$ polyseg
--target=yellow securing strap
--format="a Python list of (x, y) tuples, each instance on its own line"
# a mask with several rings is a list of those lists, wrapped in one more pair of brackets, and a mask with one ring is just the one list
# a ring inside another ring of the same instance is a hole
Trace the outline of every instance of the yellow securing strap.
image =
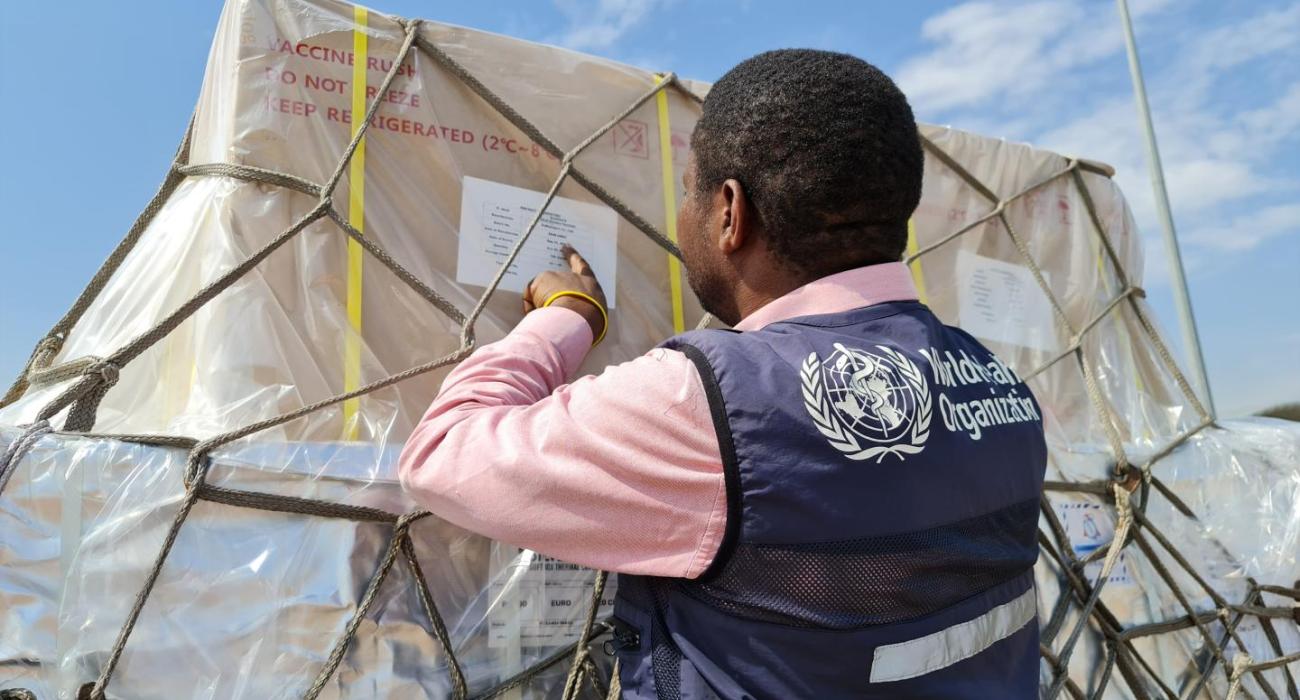
[[(919, 301), (924, 304), (928, 304), (928, 297), (925, 284), (924, 274), (921, 266), (921, 262), (918, 257), (910, 262), (910, 267), (914, 282), (917, 289)], [(914, 221), (909, 218), (908, 225), (908, 237), (906, 247), (906, 254), (910, 256), (915, 254), (919, 248), (916, 236)]]
[[(347, 238), (347, 314), (349, 326), (345, 339), (344, 374), (344, 392), (353, 391), (360, 387), (362, 312), (362, 295), (363, 249), (355, 239)], [(367, 102), (368, 37), (364, 30), (368, 24), (368, 10), (357, 5), (354, 9), (355, 27), (353, 31), (353, 65), (351, 89), (351, 121), (350, 138), (354, 138), (363, 125)], [(349, 223), (360, 232), (364, 232), (364, 199), (366, 142), (363, 134), (349, 164)], [(359, 398), (345, 400), (343, 407), (343, 440), (358, 440), (359, 426)]]
[[(663, 185), (663, 194), (667, 236), (674, 244), (678, 242), (676, 224), (677, 210), (670, 127), (667, 90), (663, 89), (656, 94), (659, 139)], [(672, 308), (674, 333), (682, 333), (685, 329), (682, 292), (681, 263), (675, 256), (669, 253), (669, 277)], [(662, 75), (655, 75), (656, 85), (664, 80)]]

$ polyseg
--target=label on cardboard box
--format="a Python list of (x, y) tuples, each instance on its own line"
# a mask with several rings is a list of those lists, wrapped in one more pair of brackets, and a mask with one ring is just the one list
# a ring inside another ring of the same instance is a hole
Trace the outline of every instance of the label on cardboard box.
[[(1089, 500), (1054, 501), (1056, 514), (1066, 534), (1077, 557), (1086, 557), (1099, 548), (1109, 546), (1114, 536), (1114, 522), (1110, 510), (1100, 503)], [(1135, 583), (1129, 568), (1128, 551), (1121, 551), (1109, 579), (1108, 586), (1131, 586)], [(1105, 561), (1098, 559), (1085, 566), (1084, 573), (1089, 582), (1095, 585), (1100, 576)]]
[[(605, 292), (609, 308), (616, 307), (617, 215), (611, 208), (555, 196), (499, 285), (500, 290), (521, 292), (536, 275), (548, 269), (567, 270), (569, 266), (560, 251), (564, 244), (569, 243), (587, 260)], [(490, 283), (545, 200), (545, 193), (466, 176), (463, 181), (456, 280), (461, 283), (484, 286)]]
[(958, 260), (959, 278), (962, 282), (958, 295), (960, 325), (963, 329), (981, 339), (1017, 345), (1047, 352), (1056, 347), (1055, 322), (1050, 302), (1028, 268), (961, 250)]
[[(556, 647), (575, 642), (579, 639), (592, 596), (596, 574), (593, 570), (533, 552), (494, 542), (491, 561), (492, 579), (489, 589), (491, 607), (488, 615), (489, 648), (524, 647)], [(611, 615), (616, 586), (615, 580), (611, 577), (603, 593), (598, 619)]]

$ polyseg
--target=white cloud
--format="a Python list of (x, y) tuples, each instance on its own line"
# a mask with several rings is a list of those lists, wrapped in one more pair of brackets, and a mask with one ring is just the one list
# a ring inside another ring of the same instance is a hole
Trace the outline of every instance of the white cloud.
[(1192, 67), (1196, 69), (1223, 70), (1237, 66), (1259, 57), (1294, 48), (1300, 40), (1300, 3), (1287, 7), (1263, 12), (1237, 23), (1207, 32), (1196, 39), (1197, 50), (1192, 54)]
[[(1105, 161), (1113, 166), (1140, 227), (1149, 237), (1148, 278), (1164, 280), (1154, 197), (1148, 177), (1145, 148), (1127, 79), (1100, 79), (1088, 71), (1107, 59), (1106, 70), (1124, 70), (1122, 34), (1114, 12), (1080, 0), (1034, 0), (1011, 6), (971, 1), (940, 13), (923, 23), (922, 36), (934, 46), (930, 51), (904, 63), (898, 79), (922, 116), (936, 113), (959, 125), (979, 124), (985, 132), (1027, 140), (1064, 153)], [(1284, 66), (1300, 46), (1300, 2), (1287, 7), (1250, 14), (1222, 27), (1179, 35), (1160, 47), (1173, 58), (1147, 64), (1147, 80), (1169, 195), (1183, 236), (1187, 265), (1212, 255), (1249, 250), (1289, 231), (1285, 216), (1296, 218), (1293, 206), (1263, 206), (1252, 215), (1237, 215), (1235, 209), (1259, 197), (1295, 199), (1300, 183), (1292, 174), (1271, 172), (1278, 146), (1300, 136), (1300, 82), (1292, 82), (1275, 101), (1253, 109), (1218, 93), (1219, 85), (1251, 61), (1270, 60)], [(1169, 2), (1136, 4), (1134, 14), (1149, 20)]]
[(570, 1), (557, 3), (560, 9), (568, 18), (570, 26), (560, 35), (550, 39), (550, 43), (581, 51), (600, 51), (610, 49), (631, 30), (650, 15), (652, 11), (664, 4), (659, 0), (600, 0), (594, 8), (587, 4)]
[(1243, 112), (1236, 117), (1242, 130), (1249, 133), (1257, 144), (1261, 144), (1267, 148), (1271, 148), (1282, 142), (1300, 135), (1300, 82), (1295, 82), (1280, 97), (1274, 104), (1258, 109)]
[[(1291, 250), (1300, 234), (1300, 171), (1293, 166), (1300, 149), (1300, 2), (1295, 0), (1225, 6), (1206, 0), (1138, 4), (1132, 1), (1151, 106), (1185, 268), (1198, 300), (1205, 294), (1243, 301), (1236, 275), (1259, 266), (1268, 256)], [(1170, 275), (1148, 171), (1145, 144), (1131, 90), (1120, 24), (1111, 4), (1084, 0), (1022, 0), (1014, 4), (966, 3), (939, 13), (921, 27), (926, 51), (906, 62), (895, 73), (920, 116), (1112, 164), (1144, 239), (1145, 285), (1166, 302)], [(1262, 381), (1239, 366), (1210, 359), (1220, 406), (1231, 414), (1294, 395), (1295, 387)], [(1261, 348), (1274, 347), (1277, 339), (1220, 333), (1219, 327), (1232, 322), (1201, 310), (1203, 340), (1231, 356), (1260, 356)]]
[[(926, 20), (922, 26), (922, 37), (935, 45), (934, 49), (903, 64), (896, 77), (918, 112), (925, 115), (955, 108), (987, 104), (1006, 97), (1023, 97), (1052, 87), (1055, 80), (1069, 71), (1095, 63), (1123, 49), (1122, 36), (1115, 13), (1073, 0), (1038, 0), (1016, 4), (977, 1), (961, 4)], [(1146, 16), (1170, 4), (1170, 0), (1152, 0), (1134, 4), (1133, 15)]]
[(929, 19), (922, 25), (922, 37), (938, 45), (933, 51), (905, 63), (896, 76), (918, 112), (922, 114), (986, 102), (1010, 92), (1021, 92), (1036, 89), (1054, 72), (1053, 63), (1060, 64), (1061, 58), (1052, 56), (1049, 46), (1080, 18), (1081, 9), (1067, 0), (1046, 0), (1008, 9), (984, 1), (962, 4)]
[(1238, 160), (1207, 158), (1178, 158), (1165, 168), (1165, 177), (1171, 200), (1178, 202), (1178, 210), (1186, 216), (1198, 215), (1204, 212), (1258, 193), (1275, 189), (1277, 185), (1270, 179), (1260, 175), (1249, 163)]
[(1183, 237), (1187, 242), (1217, 250), (1233, 252), (1251, 250), (1267, 240), (1285, 235), (1300, 235), (1300, 203), (1268, 206), (1233, 218), (1227, 225), (1196, 230)]

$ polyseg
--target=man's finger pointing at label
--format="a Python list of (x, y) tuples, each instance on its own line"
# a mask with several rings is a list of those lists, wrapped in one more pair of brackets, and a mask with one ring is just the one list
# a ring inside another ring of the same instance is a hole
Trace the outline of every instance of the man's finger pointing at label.
[(603, 338), (608, 325), (607, 303), (604, 293), (589, 264), (573, 247), (566, 244), (561, 250), (571, 268), (567, 271), (549, 270), (536, 276), (526, 287), (523, 296), (524, 313), (548, 306), (556, 306), (569, 309), (581, 315), (591, 327), (596, 342)]

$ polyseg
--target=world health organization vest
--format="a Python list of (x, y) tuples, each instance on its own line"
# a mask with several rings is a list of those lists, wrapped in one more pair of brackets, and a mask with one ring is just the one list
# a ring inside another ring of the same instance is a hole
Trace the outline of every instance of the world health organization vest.
[(894, 302), (844, 312), (789, 319), (752, 332), (696, 331), (672, 338), (663, 345), (685, 353), (700, 370), (725, 465), (728, 520), (719, 552), (707, 571), (695, 580), (620, 575), (613, 641), (625, 699), (641, 699), (1030, 698), (1037, 697), (1039, 649), (1033, 584), (1039, 497), (1047, 459), (1039, 406), (1022, 380), (969, 334), (944, 325), (920, 302)]

